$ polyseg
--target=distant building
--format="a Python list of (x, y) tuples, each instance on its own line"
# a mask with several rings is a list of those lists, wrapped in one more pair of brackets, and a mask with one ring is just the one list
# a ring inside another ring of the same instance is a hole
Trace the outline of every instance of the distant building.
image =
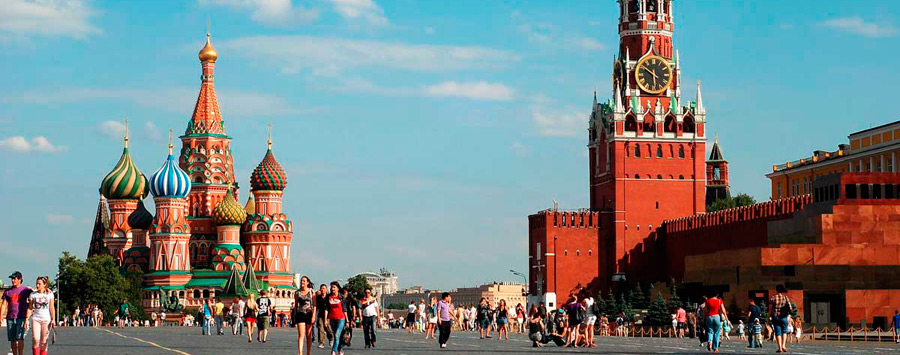
[(441, 290), (430, 290), (426, 289), (422, 286), (411, 286), (413, 287), (398, 291), (393, 294), (383, 296), (382, 304), (386, 307), (392, 304), (402, 304), (407, 305), (412, 302), (418, 303), (421, 300), (429, 300), (432, 294), (433, 294), (439, 297)]
[(390, 295), (396, 293), (398, 290), (398, 278), (396, 274), (383, 268), (377, 273), (373, 272), (365, 272), (358, 274), (366, 277), (368, 284), (372, 287), (375, 294), (378, 295)]
[(491, 305), (496, 306), (501, 299), (506, 301), (507, 305), (512, 309), (519, 303), (526, 307), (528, 303), (526, 298), (525, 289), (526, 285), (519, 283), (502, 282), (504, 283), (495, 283), (468, 288), (460, 288), (450, 292), (453, 303), (457, 305), (471, 305), (479, 303), (481, 298), (486, 298)]

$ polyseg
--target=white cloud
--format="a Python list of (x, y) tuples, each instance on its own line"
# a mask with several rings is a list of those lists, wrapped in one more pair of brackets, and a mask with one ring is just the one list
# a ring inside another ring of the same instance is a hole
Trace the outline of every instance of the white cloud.
[(544, 136), (567, 137), (574, 137), (587, 128), (587, 121), (588, 113), (572, 109), (560, 109), (548, 110), (541, 106), (534, 106), (532, 109), (532, 119), (540, 135)]
[(162, 136), (160, 129), (156, 126), (154, 122), (148, 120), (145, 124), (145, 133), (147, 137), (154, 141), (161, 140)]
[(857, 15), (851, 17), (837, 18), (828, 20), (821, 22), (821, 25), (838, 30), (868, 37), (891, 37), (898, 34), (898, 29), (889, 23), (881, 23), (867, 22)]
[(98, 125), (98, 130), (102, 133), (114, 139), (123, 139), (125, 132), (125, 126), (123, 122), (110, 120), (102, 122)]
[(592, 38), (586, 37), (579, 37), (574, 39), (574, 43), (581, 48), (587, 50), (600, 50), (605, 49), (605, 45), (598, 41)]
[(334, 6), (335, 11), (348, 21), (354, 21), (361, 19), (373, 25), (384, 25), (388, 24), (388, 20), (384, 15), (383, 9), (372, 0), (329, 0)]
[(69, 224), (74, 221), (74, 217), (70, 215), (60, 214), (48, 214), (46, 217), (47, 222), (51, 224), (57, 224), (55, 225), (65, 224)]
[[(81, 103), (92, 100), (121, 100), (130, 101), (143, 106), (157, 108), (171, 112), (182, 113), (191, 111), (195, 105), (198, 89), (194, 88), (174, 87), (175, 88), (143, 89), (115, 88), (111, 89), (79, 88), (69, 88), (57, 90), (38, 90), (21, 93), (14, 96), (7, 96), (0, 98), (0, 102), (10, 102), (30, 104), (67, 103)], [(251, 117), (284, 115), (304, 113), (310, 110), (296, 107), (293, 103), (281, 97), (263, 93), (239, 91), (218, 91), (217, 93), (222, 113), (225, 118), (234, 117)], [(124, 126), (117, 131), (109, 123), (110, 127), (101, 127), (101, 131), (112, 136), (120, 138), (124, 132)], [(145, 125), (149, 137), (153, 138), (149, 129), (156, 126)]]
[(489, 83), (484, 81), (459, 83), (454, 81), (449, 81), (438, 84), (429, 86), (425, 88), (425, 93), (430, 96), (437, 96), (460, 97), (481, 100), (510, 100), (513, 95), (513, 90), (503, 84)]
[(0, 39), (5, 38), (3, 34), (27, 37), (31, 35), (54, 36), (63, 36), (81, 39), (93, 34), (102, 33), (99, 29), (88, 22), (96, 13), (89, 5), (90, 1), (82, 0), (0, 0)]
[(268, 25), (286, 27), (309, 24), (318, 18), (319, 14), (317, 10), (306, 8), (299, 4), (295, 5), (292, 0), (199, 0), (200, 4), (206, 6), (223, 6), (238, 11), (249, 11), (251, 14), (251, 19), (256, 22)]
[(335, 75), (348, 68), (367, 67), (375, 67), (419, 71), (450, 71), (454, 70), (502, 68), (517, 60), (517, 56), (511, 52), (476, 46), (421, 45), (380, 41), (314, 37), (297, 35), (295, 36), (260, 36), (246, 37), (224, 42), (221, 47), (230, 49), (239, 55), (245, 55), (269, 65), (279, 66), (284, 73), (296, 73), (308, 71), (318, 75)]
[(51, 153), (55, 153), (63, 151), (67, 149), (67, 147), (52, 144), (46, 137), (42, 136), (33, 137), (30, 141), (23, 136), (13, 136), (2, 140), (0, 140), (0, 148), (8, 151), (26, 153), (30, 152)]

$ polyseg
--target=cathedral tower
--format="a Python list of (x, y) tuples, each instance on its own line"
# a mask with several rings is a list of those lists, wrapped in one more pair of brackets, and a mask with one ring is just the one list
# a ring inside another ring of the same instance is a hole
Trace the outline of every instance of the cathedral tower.
[(124, 254), (125, 250), (131, 247), (133, 236), (132, 232), (133, 228), (129, 222), (129, 217), (137, 210), (140, 200), (147, 196), (148, 191), (146, 178), (135, 165), (130, 156), (128, 148), (128, 141), (127, 118), (125, 124), (126, 128), (123, 151), (119, 161), (110, 173), (103, 179), (100, 189), (101, 195), (108, 200), (110, 215), (109, 225), (105, 233), (103, 242), (109, 254), (113, 256), (117, 266), (123, 266)]
[(212, 268), (217, 271), (229, 271), (233, 269), (241, 271), (245, 270), (245, 260), (243, 248), (240, 244), (240, 237), (241, 227), (247, 219), (247, 213), (244, 209), (236, 200), (230, 188), (224, 199), (215, 208), (213, 214), (213, 220), (217, 227), (217, 236), (216, 245), (212, 260)]
[(221, 115), (214, 87), (214, 70), (218, 55), (210, 40), (208, 32), (205, 45), (198, 54), (202, 69), (200, 90), (192, 116), (184, 135), (180, 137), (183, 145), (179, 157), (179, 166), (189, 174), (193, 186), (188, 198), (191, 230), (193, 234), (190, 244), (191, 265), (200, 268), (209, 268), (212, 253), (214, 249), (216, 237), (216, 227), (211, 218), (214, 207), (224, 199), (229, 185), (234, 183), (233, 159), (230, 144), (232, 139), (226, 133), (224, 120)]
[(620, 274), (636, 280), (651, 278), (654, 271), (649, 256), (643, 251), (643, 245), (654, 238), (656, 229), (664, 219), (705, 212), (705, 114), (698, 81), (696, 101), (682, 105), (681, 64), (673, 44), (674, 22), (672, 0), (619, 0), (619, 30), (620, 42), (612, 70), (612, 99), (598, 104), (595, 92), (589, 126), (590, 210), (601, 212), (599, 259), (601, 280), (610, 280), (606, 275)]
[(246, 249), (246, 257), (253, 269), (257, 271), (262, 281), (277, 285), (289, 286), (293, 283), (290, 271), (290, 246), (292, 238), (293, 226), (291, 222), (282, 211), (282, 199), (287, 180), (287, 175), (276, 160), (272, 151), (271, 123), (269, 127), (270, 134), (267, 144), (267, 151), (263, 159), (252, 173), (250, 182), (255, 203), (254, 213), (249, 215), (242, 236), (242, 242)]
[(144, 275), (148, 284), (152, 286), (184, 286), (191, 278), (190, 256), (188, 252), (188, 246), (191, 236), (191, 228), (187, 218), (188, 202), (187, 198), (192, 186), (188, 174), (179, 168), (173, 155), (173, 147), (170, 141), (169, 146), (169, 153), (165, 162), (153, 175), (150, 182), (150, 189), (154, 196), (154, 201), (156, 205), (156, 214), (150, 234), (150, 273)]

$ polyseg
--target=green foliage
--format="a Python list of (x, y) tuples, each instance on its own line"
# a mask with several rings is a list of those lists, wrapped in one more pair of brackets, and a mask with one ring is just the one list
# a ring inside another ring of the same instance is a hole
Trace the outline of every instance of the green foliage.
[(391, 303), (386, 306), (386, 309), (397, 310), (403, 310), (407, 309), (408, 304), (398, 303)]
[(629, 296), (629, 300), (632, 306), (637, 309), (647, 309), (650, 303), (648, 298), (643, 291), (639, 283), (636, 284), (634, 289), (630, 292)]
[(647, 316), (645, 319), (648, 325), (655, 326), (662, 326), (670, 323), (670, 314), (667, 303), (664, 299), (661, 294), (657, 294), (657, 298), (650, 303)]
[(115, 318), (115, 312), (122, 299), (126, 299), (130, 306), (132, 316), (136, 319), (145, 319), (146, 317), (141, 306), (140, 274), (124, 276), (121, 274), (112, 257), (108, 255), (95, 256), (83, 261), (65, 251), (59, 260), (59, 287), (61, 302), (60, 313), (71, 314), (77, 305), (83, 308), (88, 304), (98, 304), (103, 311), (106, 321)]
[(678, 309), (680, 307), (685, 307), (684, 302), (681, 301), (677, 293), (678, 292), (677, 285), (673, 279), (669, 286), (670, 293), (670, 297), (668, 303), (668, 308), (673, 311)]
[(736, 195), (718, 199), (714, 201), (707, 206), (707, 212), (713, 212), (727, 209), (731, 208), (747, 206), (752, 205), (758, 202), (751, 196), (745, 193), (740, 193)]
[(599, 309), (600, 313), (596, 314), (598, 317), (609, 313), (609, 307), (606, 300), (603, 299), (602, 294), (598, 294), (596, 298), (595, 299), (595, 304)]
[(757, 303), (757, 304), (760, 309), (760, 320), (761, 324), (765, 325), (768, 321), (768, 310), (766, 302), (762, 301), (761, 301)]
[(634, 312), (632, 306), (628, 300), (623, 296), (625, 295), (620, 295), (615, 307), (616, 313), (624, 313), (624, 317), (626, 321), (632, 321), (634, 316)]
[(344, 286), (353, 297), (358, 300), (362, 299), (365, 295), (365, 290), (369, 285), (367, 279), (362, 275), (357, 275), (348, 279), (347, 283)]
[(612, 291), (611, 289), (608, 293), (609, 297), (606, 302), (606, 315), (609, 317), (614, 317), (617, 312), (618, 304), (618, 303)]

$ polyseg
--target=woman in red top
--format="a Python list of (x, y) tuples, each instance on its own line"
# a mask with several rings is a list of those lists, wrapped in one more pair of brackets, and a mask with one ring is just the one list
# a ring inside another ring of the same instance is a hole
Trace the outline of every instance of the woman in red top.
[(727, 314), (725, 309), (724, 302), (720, 299), (715, 291), (711, 291), (707, 300), (704, 308), (706, 315), (706, 326), (709, 339), (708, 344), (708, 350), (718, 353), (718, 349), (720, 344), (720, 338), (723, 324), (725, 319), (727, 319)]
[(330, 285), (331, 292), (328, 296), (328, 307), (325, 312), (325, 317), (329, 320), (330, 326), (334, 335), (334, 339), (332, 347), (332, 355), (343, 355), (341, 339), (342, 339), (341, 335), (346, 322), (346, 316), (343, 307), (343, 298), (341, 295), (341, 289), (340, 284), (336, 281), (332, 281)]

